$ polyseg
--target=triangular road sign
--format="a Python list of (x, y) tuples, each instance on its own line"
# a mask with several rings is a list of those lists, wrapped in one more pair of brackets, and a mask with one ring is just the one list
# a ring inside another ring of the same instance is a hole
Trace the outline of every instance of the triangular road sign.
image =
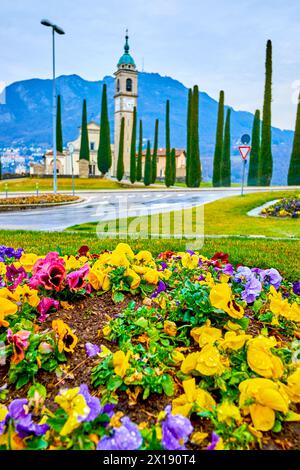
[(244, 160), (246, 159), (251, 149), (251, 146), (239, 146), (239, 151), (241, 155)]

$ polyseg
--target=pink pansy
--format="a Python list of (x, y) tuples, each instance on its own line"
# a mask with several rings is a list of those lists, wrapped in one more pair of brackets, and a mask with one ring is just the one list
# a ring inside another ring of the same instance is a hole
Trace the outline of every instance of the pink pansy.
[(11, 362), (16, 364), (23, 360), (25, 356), (25, 350), (29, 347), (29, 343), (28, 339), (31, 334), (31, 332), (26, 330), (21, 330), (14, 334), (13, 333), (11, 329), (8, 329), (7, 334), (7, 339), (9, 344), (13, 344), (14, 355)]
[(30, 280), (29, 285), (33, 288), (43, 287), (47, 290), (52, 290), (59, 291), (64, 281), (66, 276), (66, 272), (64, 264), (64, 261), (60, 258), (56, 252), (50, 252), (46, 257), (36, 262), (32, 270), (33, 276)]
[(48, 316), (48, 312), (51, 308), (55, 308), (57, 310), (59, 307), (59, 303), (58, 301), (51, 298), (45, 298), (42, 298), (37, 308), (37, 310), (40, 314), (39, 318), (38, 316), (38, 321), (42, 322), (45, 321)]
[(89, 269), (90, 269), (88, 264), (85, 264), (83, 267), (76, 271), (72, 272), (67, 275), (67, 282), (71, 290), (78, 290), (82, 288), (86, 287), (86, 277), (87, 279), (89, 273)]

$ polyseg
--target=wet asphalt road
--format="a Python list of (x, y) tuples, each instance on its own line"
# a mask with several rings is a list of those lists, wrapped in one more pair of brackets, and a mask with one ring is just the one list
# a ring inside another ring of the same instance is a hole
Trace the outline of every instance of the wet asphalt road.
[(88, 222), (96, 222), (115, 219), (118, 215), (122, 217), (145, 215), (149, 213), (158, 213), (201, 205), (220, 198), (238, 194), (238, 190), (234, 189), (225, 191), (208, 190), (204, 191), (159, 191), (153, 190), (149, 191), (117, 191), (109, 192), (103, 191), (87, 193), (88, 192), (79, 192), (77, 193), (84, 201), (75, 204), (57, 207), (13, 212), (0, 213), (0, 229), (14, 229), (52, 231), (60, 231), (76, 224), (82, 224)]

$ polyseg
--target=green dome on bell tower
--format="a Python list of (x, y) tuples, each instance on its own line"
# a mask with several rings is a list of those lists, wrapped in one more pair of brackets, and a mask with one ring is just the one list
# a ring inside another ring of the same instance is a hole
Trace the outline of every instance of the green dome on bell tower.
[(130, 49), (128, 41), (129, 37), (128, 34), (128, 30), (126, 30), (125, 41), (124, 50), (124, 54), (121, 56), (117, 65), (119, 67), (123, 65), (130, 65), (134, 67), (136, 67), (134, 60), (130, 54), (129, 53), (129, 49)]

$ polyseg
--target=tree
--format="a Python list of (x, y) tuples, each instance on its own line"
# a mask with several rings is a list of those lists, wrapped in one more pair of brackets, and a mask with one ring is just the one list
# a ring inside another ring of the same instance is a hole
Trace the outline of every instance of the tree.
[(259, 164), (260, 142), (260, 110), (256, 110), (253, 121), (252, 132), (251, 147), (251, 151), (249, 161), (248, 182), (248, 186), (259, 186)]
[(224, 92), (222, 89), (220, 92), (219, 99), (218, 112), (216, 132), (216, 138), (214, 155), (213, 166), (213, 175), (212, 182), (214, 187), (220, 186), (221, 167), (221, 163), (223, 144), (223, 138), (224, 116)]
[(123, 177), (124, 173), (124, 139), (125, 123), (125, 119), (123, 116), (121, 120), (120, 136), (118, 153), (117, 170), (117, 177), (118, 181), (121, 181)]
[(143, 133), (142, 120), (140, 120), (139, 125), (139, 140), (138, 155), (136, 171), (136, 179), (137, 181), (141, 181), (142, 177), (142, 157), (143, 137)]
[(269, 186), (272, 178), (273, 164), (271, 142), (271, 112), (272, 90), (272, 44), (269, 39), (267, 42), (265, 69), (265, 85), (263, 109), (262, 124), (262, 134), (259, 161), (259, 184), (263, 186)]
[(98, 168), (100, 172), (104, 175), (108, 172), (111, 166), (112, 160), (111, 155), (110, 132), (107, 103), (107, 87), (105, 83), (103, 86), (102, 93), (101, 116), (100, 130), (100, 134), (98, 150), (97, 158)]
[(288, 185), (300, 185), (300, 93), (299, 96), (297, 111), (295, 130), (292, 152), (291, 157), (288, 174)]
[(154, 142), (152, 158), (152, 162), (151, 177), (152, 183), (155, 183), (157, 175), (157, 160), (158, 140), (158, 135), (159, 125), (159, 121), (160, 120), (156, 119), (155, 124), (155, 129)]
[(170, 103), (168, 99), (166, 102), (166, 153), (166, 157), (165, 178), (165, 183), (167, 187), (171, 186), (172, 182), (172, 178), (171, 159), (170, 136)]
[(57, 151), (62, 152), (63, 150), (63, 144), (62, 129), (61, 110), (61, 97), (59, 94), (57, 97), (57, 105), (56, 124), (56, 147)]
[(145, 186), (149, 186), (151, 183), (151, 153), (150, 142), (148, 139), (147, 144), (147, 148), (145, 161), (144, 178), (144, 182)]
[(224, 134), (223, 146), (222, 153), (220, 179), (220, 186), (231, 187), (231, 158), (230, 160), (231, 147), (230, 126), (231, 110), (227, 109), (225, 125)]
[(172, 148), (170, 156), (171, 168), (171, 185), (172, 187), (175, 183), (176, 179), (176, 149), (174, 148)]
[(136, 107), (134, 107), (133, 116), (132, 135), (131, 139), (130, 160), (130, 180), (132, 184), (136, 181)]
[(190, 150), (191, 130), (191, 124), (192, 106), (192, 102), (193, 94), (192, 89), (189, 89), (188, 96), (187, 118), (187, 137), (186, 158), (186, 184), (189, 188), (189, 182), (190, 162)]
[(81, 136), (80, 151), (79, 155), (79, 159), (81, 159), (89, 161), (90, 159), (89, 140), (88, 136), (87, 121), (87, 110), (86, 101), (84, 98), (83, 103), (82, 115)]
[(190, 187), (199, 187), (201, 180), (201, 165), (200, 161), (199, 138), (199, 92), (198, 87), (196, 84), (193, 89), (192, 98), (191, 112), (190, 125), (190, 141), (189, 145), (190, 149), (189, 164), (188, 181)]

